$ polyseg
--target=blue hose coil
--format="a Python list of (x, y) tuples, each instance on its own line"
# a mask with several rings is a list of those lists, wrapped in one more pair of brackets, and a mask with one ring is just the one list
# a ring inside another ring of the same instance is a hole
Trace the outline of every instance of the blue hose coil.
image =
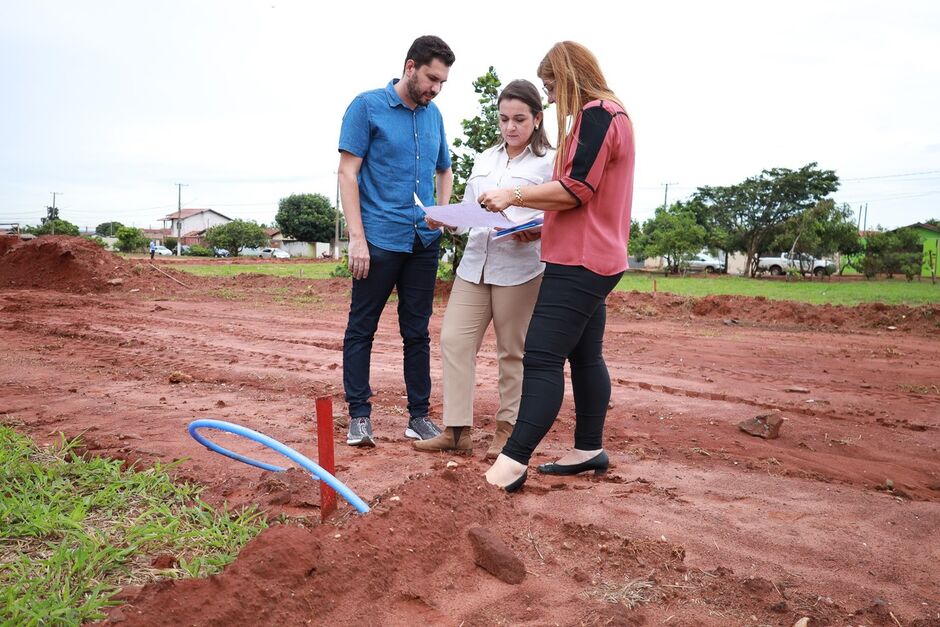
[(201, 435), (197, 430), (201, 428), (211, 428), (241, 436), (262, 444), (297, 463), (312, 474), (314, 480), (322, 480), (332, 488), (360, 513), (370, 512), (369, 506), (357, 495), (330, 473), (302, 454), (274, 439), (251, 429), (232, 423), (210, 419), (198, 419), (189, 424), (188, 432), (195, 440), (207, 448), (237, 461), (270, 471), (281, 472), (287, 469), (249, 458), (224, 448)]

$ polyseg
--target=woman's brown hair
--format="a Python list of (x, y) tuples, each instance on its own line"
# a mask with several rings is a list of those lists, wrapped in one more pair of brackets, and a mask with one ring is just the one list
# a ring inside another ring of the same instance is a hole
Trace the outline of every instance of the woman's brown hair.
[(569, 119), (578, 114), (586, 103), (596, 100), (611, 100), (623, 107), (622, 103), (608, 86), (596, 57), (584, 46), (572, 41), (564, 41), (555, 44), (548, 52), (538, 66), (537, 75), (542, 81), (554, 83), (554, 91), (558, 128), (556, 168), (565, 163), (567, 148), (565, 141), (569, 133)]

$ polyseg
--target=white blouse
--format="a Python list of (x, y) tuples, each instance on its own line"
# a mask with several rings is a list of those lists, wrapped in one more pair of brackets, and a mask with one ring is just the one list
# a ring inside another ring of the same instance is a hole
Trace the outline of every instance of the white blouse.
[[(540, 259), (541, 239), (525, 242), (508, 237), (493, 240), (494, 229), (487, 227), (470, 228), (467, 244), (456, 275), (469, 282), (505, 286), (519, 285), (534, 278), (543, 272), (544, 266)], [(555, 153), (554, 149), (547, 149), (545, 155), (539, 157), (527, 146), (524, 151), (510, 160), (504, 144), (486, 150), (477, 157), (466, 187), (464, 199), (475, 200), (480, 194), (491, 189), (535, 185), (551, 180)], [(542, 216), (543, 212), (536, 209), (511, 206), (504, 211), (508, 218), (517, 224)]]

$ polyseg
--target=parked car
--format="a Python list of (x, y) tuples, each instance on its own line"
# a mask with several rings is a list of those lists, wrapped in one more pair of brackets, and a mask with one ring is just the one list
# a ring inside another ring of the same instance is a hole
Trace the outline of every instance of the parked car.
[(174, 252), (162, 245), (157, 245), (154, 250), (156, 255), (165, 256), (173, 256)]
[(261, 250), (259, 257), (264, 258), (289, 259), (291, 256), (287, 251), (277, 248), (268, 247)]
[[(191, 245), (180, 245), (180, 254), (183, 255), (188, 255), (191, 249)], [(174, 255), (176, 254), (176, 249), (174, 248), (172, 249), (171, 249)]]
[(775, 256), (759, 256), (757, 267), (758, 271), (768, 271), (773, 275), (778, 276), (784, 274), (792, 267), (805, 273), (811, 272), (817, 276), (831, 275), (837, 270), (833, 261), (826, 259), (817, 259), (807, 254), (795, 254), (792, 259), (787, 251)]
[(223, 248), (214, 248), (213, 251), (215, 257), (226, 257), (226, 258), (230, 256), (230, 254), (228, 250)]
[(696, 271), (702, 271), (709, 273), (721, 272), (725, 269), (723, 265), (718, 259), (702, 254), (697, 254), (689, 260), (688, 265), (689, 270)]

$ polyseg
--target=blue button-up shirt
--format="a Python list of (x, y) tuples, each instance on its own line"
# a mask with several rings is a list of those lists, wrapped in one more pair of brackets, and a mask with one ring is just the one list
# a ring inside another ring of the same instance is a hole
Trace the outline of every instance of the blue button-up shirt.
[[(451, 159), (440, 112), (433, 102), (411, 110), (401, 100), (394, 88), (399, 79), (394, 79), (385, 88), (364, 92), (355, 98), (344, 114), (338, 150), (348, 152), (363, 159), (358, 178), (361, 214), (366, 239), (372, 244), (386, 250), (397, 252), (412, 252), (416, 232), (426, 247), (440, 237), (440, 231), (429, 229), (424, 221), (424, 213), (414, 202), (415, 193), (427, 207), (435, 204), (434, 172), (451, 168)], [(450, 199), (440, 199), (443, 204)]]

